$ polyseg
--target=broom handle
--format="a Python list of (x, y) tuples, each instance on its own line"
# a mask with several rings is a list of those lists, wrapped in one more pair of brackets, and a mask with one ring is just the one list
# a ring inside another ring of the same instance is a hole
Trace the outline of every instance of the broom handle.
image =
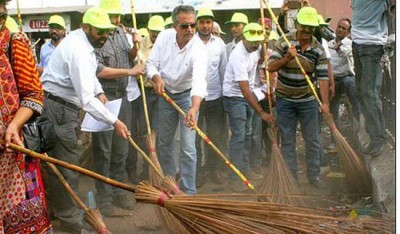
[[(148, 112), (147, 101), (145, 91), (144, 83), (144, 79), (142, 74), (140, 74), (138, 75), (139, 79), (142, 97), (143, 105), (147, 130), (148, 135), (152, 134), (151, 133), (151, 130), (149, 117)], [(137, 27), (135, 11), (134, 2), (135, 1), (131, 0), (131, 11), (133, 27), (135, 30), (136, 33)], [(137, 58), (138, 64), (141, 64), (142, 62), (140, 56), (140, 52), (139, 50), (140, 46), (138, 41), (136, 41), (134, 42), (137, 52), (136, 56)]]
[[(53, 171), (57, 176), (63, 185), (64, 187), (71, 196), (76, 203), (83, 209), (85, 213), (89, 211), (89, 209), (75, 193), (68, 183), (65, 179), (64, 177), (54, 164), (50, 163), (51, 162), (46, 162), (48, 165)], [(48, 157), (47, 154), (44, 154), (44, 156)]]
[[(8, 148), (21, 152), (34, 158), (36, 158), (42, 160), (46, 162), (49, 162), (62, 167), (72, 170), (93, 178), (110, 185), (118, 187), (126, 190), (131, 192), (135, 192), (136, 186), (129, 185), (109, 178), (101, 175), (92, 171), (86, 169), (66, 162), (61, 160), (56, 159), (52, 157), (49, 157), (44, 154), (41, 154), (12, 143), (10, 143), (8, 147)], [(5, 141), (4, 140), (0, 140), (0, 144), (5, 145)]]
[[(231, 163), (228, 159), (213, 143), (208, 137), (196, 124), (192, 123), (191, 122), (191, 126), (195, 129), (198, 134), (207, 144), (211, 146), (211, 147), (224, 161), (240, 178), (243, 182), (249, 189), (255, 193), (256, 193), (255, 188), (245, 176)], [(167, 101), (169, 103), (183, 116), (186, 117), (186, 113), (175, 103), (173, 99), (171, 99), (165, 92), (161, 94)]]
[[(269, 73), (267, 67), (268, 69), (268, 59), (267, 50), (268, 48), (266, 44), (266, 43), (265, 39), (262, 44), (264, 52), (263, 53), (264, 59), (265, 75), (267, 83), (267, 88), (268, 102), (269, 106), (270, 114), (272, 114), (272, 90)], [(266, 38), (265, 25), (265, 23), (264, 18), (265, 20), (263, 5), (263, 0), (259, 0), (260, 6), (260, 11), (263, 34), (264, 38)]]
[[(297, 54), (295, 57), (295, 60), (301, 71), (305, 77), (307, 82), (313, 93), (320, 107), (321, 105), (322, 107), (322, 103), (316, 91), (314, 86), (309, 77), (305, 71), (299, 60)], [(285, 34), (280, 26), (278, 21), (274, 13), (269, 5), (266, 0), (263, 0), (270, 14), (276, 25), (278, 30), (281, 34), (285, 41), (288, 45), (288, 47), (291, 47), (291, 43), (290, 42), (287, 38)]]
[(142, 156), (149, 164), (159, 176), (162, 179), (166, 178), (165, 177), (156, 166), (153, 162), (140, 147), (136, 144), (130, 135), (128, 139), (131, 144)]

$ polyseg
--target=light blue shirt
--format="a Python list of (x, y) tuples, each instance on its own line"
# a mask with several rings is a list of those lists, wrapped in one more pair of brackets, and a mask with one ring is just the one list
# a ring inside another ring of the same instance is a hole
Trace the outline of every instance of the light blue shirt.
[(352, 7), (353, 11), (352, 22), (352, 26), (351, 33), (353, 42), (357, 44), (376, 45), (385, 45), (387, 41), (388, 33), (386, 12), (387, 8), (386, 0), (352, 0)]
[(46, 68), (49, 62), (51, 56), (56, 47), (53, 44), (52, 46), (51, 40), (41, 46), (40, 55), (40, 63), (37, 65), (40, 67)]

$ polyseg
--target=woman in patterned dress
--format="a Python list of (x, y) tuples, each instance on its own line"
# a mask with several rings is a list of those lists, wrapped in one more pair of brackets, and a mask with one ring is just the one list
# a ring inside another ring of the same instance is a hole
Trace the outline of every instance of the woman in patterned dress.
[[(9, 0), (0, 0), (0, 139), (6, 140), (6, 144), (11, 142), (23, 146), (21, 128), (25, 122), (29, 120), (32, 116), (40, 114), (42, 110), (43, 100), (43, 91), (33, 57), (31, 52), (29, 39), (24, 34), (19, 32), (12, 34), (6, 27), (7, 12), (6, 5)], [(44, 191), (39, 168), (39, 161), (9, 149), (0, 144), (0, 234), (5, 233), (52, 233), (52, 228), (49, 220), (44, 197)]]

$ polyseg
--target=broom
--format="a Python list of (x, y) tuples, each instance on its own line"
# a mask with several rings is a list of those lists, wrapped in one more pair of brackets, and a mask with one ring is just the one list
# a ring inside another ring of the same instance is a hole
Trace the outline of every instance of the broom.
[(241, 201), (235, 201), (203, 196), (183, 196), (171, 195), (147, 183), (141, 182), (137, 187), (135, 194), (137, 201), (159, 205), (164, 207), (179, 219), (191, 233), (230, 233), (234, 234), (239, 233), (373, 233), (377, 232), (382, 233), (392, 233), (394, 226), (392, 221), (375, 219), (371, 218), (365, 219), (355, 219), (336, 217), (332, 216), (327, 210), (312, 209), (267, 202)]
[[(155, 144), (155, 133), (151, 131), (150, 123), (149, 118), (147, 104), (146, 96), (144, 87), (143, 76), (139, 73), (139, 80), (141, 88), (142, 98), (146, 124), (148, 133), (145, 137), (147, 146), (150, 154), (150, 158), (154, 163), (158, 170), (162, 175), (164, 174), (161, 167), (157, 156)], [(158, 209), (156, 213), (163, 222), (166, 227), (174, 227), (176, 228), (169, 231), (179, 230), (175, 233), (185, 233), (187, 232), (177, 220), (167, 212), (162, 209)], [(150, 181), (160, 187), (162, 182), (161, 179), (164, 176), (158, 177), (157, 172), (153, 171), (151, 166), (149, 166), (149, 171)], [(137, 31), (136, 17), (135, 12), (134, 2), (135, 1), (131, 0), (131, 12), (133, 27)], [(174, 188), (179, 188), (174, 179), (170, 178), (163, 181), (167, 182)], [(139, 55), (139, 44), (136, 40), (135, 47), (138, 53), (137, 56)], [(138, 56), (138, 62), (139, 64), (143, 61)], [(177, 189), (177, 191), (181, 192)]]
[[(343, 160), (345, 175), (352, 178), (347, 180), (356, 182), (351, 184), (351, 187), (360, 191), (370, 194), (371, 192), (371, 179), (367, 169), (365, 165), (357, 154), (347, 142), (346, 140), (336, 127), (332, 117), (331, 118), (328, 114), (324, 114), (324, 119), (330, 127), (333, 136), (335, 140), (338, 144), (338, 149), (342, 156)], [(302, 66), (297, 56), (296, 55), (295, 60), (304, 76), (317, 101), (320, 106), (322, 106), (322, 103), (317, 94), (314, 86), (309, 77)], [(291, 44), (280, 26), (278, 21), (275, 15), (266, 0), (263, 0), (270, 14), (282, 36), (290, 48)]]
[[(63, 176), (54, 164), (47, 162), (48, 165), (53, 171), (57, 176), (63, 185), (64, 187), (71, 196), (76, 203), (82, 208), (85, 214), (85, 220), (100, 234), (109, 234), (111, 233), (107, 228), (98, 209), (89, 209), (75, 193)], [(47, 153), (43, 155), (47, 156)]]
[[(301, 233), (363, 233), (367, 232), (374, 233), (392, 233), (394, 228), (393, 221), (376, 219), (372, 218), (368, 219), (352, 219), (329, 216), (327, 211), (307, 208), (303, 208), (279, 204), (263, 202), (237, 201), (213, 198), (213, 195), (188, 196), (172, 195), (147, 183), (142, 183), (138, 186), (127, 185), (100, 175), (83, 168), (37, 153), (14, 144), (10, 144), (8, 147), (28, 155), (78, 172), (99, 180), (103, 182), (135, 193), (137, 201), (152, 204), (156, 204), (162, 207), (167, 211), (171, 212), (171, 217), (173, 217), (186, 227), (189, 233)], [(0, 144), (5, 144), (4, 140), (0, 140)]]
[[(270, 126), (267, 130), (268, 135), (271, 140), (272, 147), (271, 156), (271, 160), (268, 168), (261, 185), (261, 189), (262, 193), (269, 194), (277, 194), (280, 196), (273, 196), (272, 201), (274, 202), (293, 205), (304, 205), (304, 201), (298, 197), (282, 196), (288, 194), (300, 194), (300, 189), (297, 183), (283, 158), (282, 154), (277, 143), (277, 137), (273, 126)], [(268, 89), (267, 90), (268, 101), (270, 114), (272, 114), (272, 88), (269, 73), (267, 69), (268, 67), (268, 59), (266, 42), (264, 40), (263, 42), (265, 73), (267, 84)], [(263, 31), (264, 39), (266, 34), (265, 29), (264, 13), (263, 4), (262, 0), (260, 0), (260, 11), (262, 27)], [(261, 196), (260, 199), (264, 199)]]
[[(244, 185), (252, 191), (252, 192), (257, 193), (255, 188), (245, 176), (231, 163), (228, 159), (215, 145), (201, 129), (194, 123), (190, 123), (192, 128), (194, 128), (194, 129), (199, 136), (216, 152), (218, 156), (222, 158), (227, 166), (234, 172), (238, 175), (239, 178), (243, 181)], [(176, 104), (172, 98), (170, 98), (165, 92), (161, 94), (166, 100), (169, 103), (184, 117), (186, 117), (186, 113)]]

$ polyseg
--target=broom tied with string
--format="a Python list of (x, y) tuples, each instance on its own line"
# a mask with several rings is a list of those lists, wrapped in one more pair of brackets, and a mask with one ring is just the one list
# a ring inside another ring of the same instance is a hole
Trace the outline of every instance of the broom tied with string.
[[(64, 167), (78, 172), (99, 180), (103, 182), (135, 193), (136, 200), (140, 202), (151, 204), (155, 204), (168, 212), (185, 227), (187, 231), (182, 233), (301, 233), (393, 233), (394, 227), (394, 221), (387, 219), (377, 219), (373, 218), (363, 219), (353, 219), (336, 217), (329, 215), (328, 211), (308, 208), (297, 207), (280, 204), (265, 202), (243, 201), (235, 200), (235, 201), (217, 198), (222, 195), (205, 195), (191, 196), (173, 195), (164, 190), (142, 182), (137, 186), (127, 185), (100, 175), (83, 168), (37, 153), (14, 144), (10, 144), (9, 148), (19, 151), (32, 157)], [(227, 195), (233, 198), (243, 198), (243, 196)], [(0, 140), (0, 144), (5, 144), (4, 140)], [(245, 194), (248, 199), (252, 195)]]
[[(277, 134), (274, 126), (270, 125), (267, 129), (267, 133), (271, 141), (271, 159), (270, 163), (260, 187), (262, 193), (266, 194), (279, 195), (277, 196), (265, 196), (267, 197), (260, 196), (259, 199), (263, 200), (267, 199), (274, 202), (293, 205), (304, 205), (304, 201), (300, 197), (292, 196), (283, 196), (290, 194), (300, 194), (300, 189), (285, 161), (277, 143)], [(267, 86), (267, 96), (270, 114), (272, 114), (272, 87), (270, 79), (270, 75), (267, 69), (268, 67), (268, 58), (266, 41), (264, 40), (262, 44), (263, 48), (264, 63), (265, 69), (265, 74)], [(264, 38), (267, 38), (265, 30), (265, 20), (263, 2), (260, 0), (260, 8), (261, 22)]]
[[(342, 157), (343, 165), (347, 180), (351, 184), (352, 188), (366, 194), (371, 194), (371, 179), (368, 171), (363, 161), (349, 144), (337, 128), (332, 117), (330, 113), (323, 113), (324, 120), (326, 121), (330, 128), (333, 136), (335, 140), (338, 144), (338, 149), (339, 153)], [(320, 107), (324, 107), (316, 91), (314, 86), (309, 77), (305, 71), (299, 60), (297, 56), (295, 56), (295, 60), (298, 66), (305, 78), (308, 84)], [(266, 0), (263, 0), (271, 16), (283, 38), (288, 45), (288, 47), (291, 47), (291, 44), (280, 26), (278, 21), (275, 15)]]
[[(157, 186), (161, 186), (162, 182), (166, 183), (176, 190), (176, 193), (181, 193), (178, 186), (173, 178), (169, 176), (166, 180), (161, 178), (165, 178), (164, 174), (158, 159), (156, 148), (156, 133), (151, 131), (149, 116), (148, 112), (147, 103), (143, 78), (143, 75), (139, 74), (138, 76), (140, 85), (143, 104), (144, 114), (147, 128), (146, 143), (150, 156), (151, 161), (154, 163), (153, 166), (156, 166), (157, 170), (160, 175), (149, 165), (149, 173), (151, 182)], [(187, 231), (180, 223), (180, 222), (163, 209), (157, 209), (157, 215), (171, 232), (180, 233), (187, 233)], [(131, 12), (133, 27), (136, 32), (137, 26), (134, 2), (135, 1), (131, 0)], [(138, 41), (135, 41), (135, 47), (137, 51), (138, 63), (141, 64), (142, 62), (139, 50), (140, 46)]]
[[(61, 182), (64, 187), (71, 196), (76, 203), (82, 208), (85, 214), (85, 220), (100, 234), (109, 234), (111, 233), (107, 228), (104, 222), (101, 214), (99, 210), (97, 209), (91, 209), (85, 205), (82, 201), (75, 193), (63, 176), (61, 173), (54, 164), (47, 162), (47, 164), (52, 170), (56, 175)], [(47, 156), (46, 153), (45, 156)]]

